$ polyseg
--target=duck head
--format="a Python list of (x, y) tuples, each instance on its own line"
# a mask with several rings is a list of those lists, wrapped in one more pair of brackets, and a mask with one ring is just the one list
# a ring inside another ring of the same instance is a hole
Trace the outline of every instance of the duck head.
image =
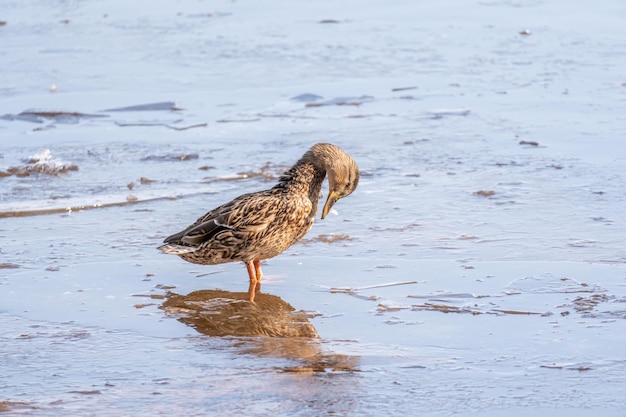
[(329, 193), (323, 208), (321, 218), (325, 218), (333, 206), (338, 200), (351, 194), (357, 188), (360, 175), (359, 169), (352, 157), (340, 149), (335, 146), (334, 158), (328, 162), (326, 169), (329, 183)]

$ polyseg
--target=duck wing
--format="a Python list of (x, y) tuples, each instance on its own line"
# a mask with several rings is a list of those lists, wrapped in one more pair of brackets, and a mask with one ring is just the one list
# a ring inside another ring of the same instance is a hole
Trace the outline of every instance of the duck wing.
[(274, 220), (276, 215), (277, 202), (270, 192), (261, 192), (242, 195), (234, 200), (208, 212), (188, 228), (165, 239), (163, 243), (187, 246), (198, 246), (213, 239), (221, 232), (237, 235), (259, 233), (266, 229)]

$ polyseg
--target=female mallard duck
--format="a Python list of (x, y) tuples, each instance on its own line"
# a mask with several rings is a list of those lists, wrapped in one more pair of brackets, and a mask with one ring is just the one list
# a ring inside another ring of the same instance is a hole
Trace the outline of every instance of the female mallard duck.
[(167, 238), (159, 249), (165, 253), (175, 254), (192, 263), (209, 265), (240, 261), (246, 265), (250, 281), (249, 296), (251, 302), (263, 276), (259, 262), (280, 254), (304, 236), (311, 228), (315, 220), (323, 180), (328, 173), (329, 193), (322, 211), (321, 219), (325, 218), (332, 207), (340, 198), (350, 195), (357, 187), (359, 179), (359, 170), (355, 161), (339, 147), (325, 143), (318, 143), (309, 149), (295, 165), (279, 178), (279, 182), (271, 189), (243, 195), (210, 211), (184, 230)]

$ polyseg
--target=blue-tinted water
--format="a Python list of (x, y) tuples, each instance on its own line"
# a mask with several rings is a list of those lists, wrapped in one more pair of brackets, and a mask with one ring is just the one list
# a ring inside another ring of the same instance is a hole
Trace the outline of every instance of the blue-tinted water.
[[(277, 2), (261, 5), (250, 2), (136, 4), (73, 1), (38, 4), (8, 2), (1, 13), (0, 142), (0, 331), (0, 410), (29, 415), (355, 415), (585, 415), (592, 412), (618, 416), (624, 408), (626, 288), (624, 138), (624, 6), (616, 1), (593, 6), (560, 2), (443, 2), (436, 5), (401, 2)], [(304, 312), (321, 338), (212, 337), (178, 320), (185, 311), (162, 308), (168, 290), (182, 295), (201, 290), (247, 291), (247, 276), (241, 264), (200, 267), (158, 252), (155, 246), (208, 210), (240, 194), (269, 187), (310, 146), (319, 140), (336, 143), (354, 156), (363, 174), (356, 193), (336, 204), (338, 215), (319, 220), (303, 241), (264, 265), (263, 291)], [(148, 109), (122, 109), (151, 103)]]

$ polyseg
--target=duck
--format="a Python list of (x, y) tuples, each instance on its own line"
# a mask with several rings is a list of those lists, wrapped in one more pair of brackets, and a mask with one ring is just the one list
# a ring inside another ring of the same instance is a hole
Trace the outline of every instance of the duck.
[(329, 143), (317, 143), (307, 150), (301, 158), (279, 178), (278, 183), (270, 189), (244, 194), (209, 211), (185, 229), (166, 238), (158, 249), (163, 253), (177, 255), (184, 260), (195, 264), (212, 265), (234, 262), (243, 262), (247, 270), (249, 281), (248, 295), (249, 301), (254, 302), (254, 296), (259, 291), (262, 277), (261, 261), (277, 256), (297, 242), (310, 231), (316, 219), (323, 181), (328, 178), (328, 194), (320, 217), (324, 220), (338, 200), (351, 194), (357, 188), (360, 176), (359, 167), (353, 158), (339, 147)]

